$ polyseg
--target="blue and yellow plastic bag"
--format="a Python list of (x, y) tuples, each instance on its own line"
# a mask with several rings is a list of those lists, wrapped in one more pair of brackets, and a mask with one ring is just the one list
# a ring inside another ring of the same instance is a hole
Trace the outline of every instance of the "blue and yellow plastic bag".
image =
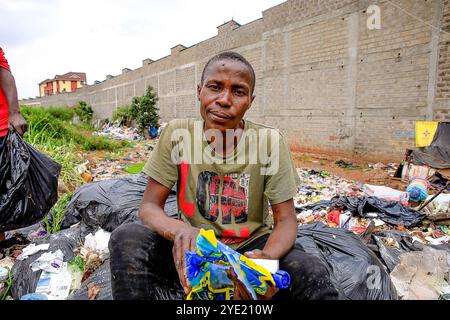
[(233, 282), (227, 277), (227, 271), (232, 267), (239, 280), (243, 283), (253, 299), (257, 300), (257, 295), (264, 296), (268, 288), (268, 283), (279, 288), (284, 288), (289, 286), (290, 279), (289, 274), (283, 271), (279, 272), (273, 276), (270, 272), (216, 239), (213, 230), (207, 230), (201, 229), (196, 241), (197, 248), (197, 252), (186, 252), (187, 272), (187, 278), (192, 288), (187, 297), (188, 300), (233, 300), (234, 287)]

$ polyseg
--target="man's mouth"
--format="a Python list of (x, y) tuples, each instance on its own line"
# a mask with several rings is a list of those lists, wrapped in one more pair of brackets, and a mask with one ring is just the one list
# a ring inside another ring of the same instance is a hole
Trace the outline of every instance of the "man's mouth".
[(210, 114), (215, 119), (213, 120), (226, 121), (232, 118), (233, 117), (229, 115), (221, 112), (215, 112), (211, 111), (209, 112)]

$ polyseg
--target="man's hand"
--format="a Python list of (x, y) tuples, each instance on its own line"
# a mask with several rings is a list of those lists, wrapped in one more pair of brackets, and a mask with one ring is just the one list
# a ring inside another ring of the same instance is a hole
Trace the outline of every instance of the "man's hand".
[(185, 253), (189, 251), (196, 251), (196, 242), (197, 236), (200, 231), (199, 229), (187, 225), (175, 234), (173, 249), (172, 251), (175, 265), (182, 287), (187, 295), (191, 288), (187, 279), (186, 257)]
[(244, 254), (247, 258), (256, 259), (275, 259), (266, 252), (262, 250), (256, 249), (255, 250), (249, 251), (244, 253)]
[(28, 126), (26, 121), (20, 112), (15, 112), (17, 113), (10, 114), (8, 117), (9, 122), (9, 126), (14, 128), (22, 137), (27, 130)]

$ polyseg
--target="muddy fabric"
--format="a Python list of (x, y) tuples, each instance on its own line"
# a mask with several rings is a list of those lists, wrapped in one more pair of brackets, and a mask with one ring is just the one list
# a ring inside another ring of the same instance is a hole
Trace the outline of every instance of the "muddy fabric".
[[(174, 264), (172, 253), (172, 243), (164, 239), (139, 223), (130, 223), (119, 227), (112, 233), (109, 245), (110, 252), (111, 284), (114, 299), (120, 300), (171, 299), (184, 299), (184, 293), (179, 283), (178, 277)], [(280, 260), (280, 269), (287, 271), (291, 276), (291, 285), (289, 289), (281, 291), (275, 295), (273, 299), (301, 299), (316, 300), (337, 299), (339, 294), (331, 282), (328, 272), (319, 260), (312, 255), (297, 249), (293, 249), (285, 257)], [(240, 253), (255, 249), (262, 249), (269, 235), (263, 236), (239, 249)]]
[[(204, 137), (203, 120), (187, 119), (177, 119), (170, 122), (164, 129), (156, 147), (143, 170), (150, 177), (168, 188), (172, 188), (177, 182), (179, 218), (198, 228), (213, 229), (217, 238), (224, 243), (235, 249), (259, 236), (269, 233), (272, 222), (269, 215), (268, 202), (273, 205), (294, 198), (299, 179), (288, 148), (283, 138), (277, 130), (246, 120), (242, 136), (235, 150), (224, 158), (215, 154)], [(270, 162), (270, 167), (264, 164)], [(275, 170), (267, 170), (268, 167)]]
[(371, 197), (359, 196), (336, 196), (331, 199), (330, 204), (330, 209), (338, 209), (342, 208), (350, 211), (354, 215), (358, 215), (367, 218), (378, 218), (389, 224), (398, 225), (403, 225), (408, 228), (415, 226), (421, 222), (426, 216), (425, 214), (405, 206), (401, 203), (397, 201), (390, 201), (376, 197), (370, 196)]
[(450, 122), (440, 122), (432, 142), (429, 147), (421, 148), (418, 150), (414, 150), (411, 155), (411, 158), (414, 163), (421, 165), (427, 165), (433, 168), (441, 169), (450, 168)]

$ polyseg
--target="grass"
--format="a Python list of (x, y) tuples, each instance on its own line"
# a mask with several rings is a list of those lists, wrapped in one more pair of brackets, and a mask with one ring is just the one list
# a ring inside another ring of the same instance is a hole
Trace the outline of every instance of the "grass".
[(75, 168), (84, 161), (81, 153), (84, 151), (101, 150), (112, 151), (119, 151), (130, 145), (127, 141), (122, 141), (110, 140), (104, 137), (92, 135), (94, 128), (86, 124), (77, 125), (71, 123), (74, 113), (73, 108), (63, 107), (56, 107), (42, 108), (38, 107), (22, 106), (21, 111), (28, 124), (28, 129), (24, 137), (25, 141), (41, 151), (56, 161), (61, 164), (62, 168), (59, 179), (59, 191), (63, 193), (58, 201), (52, 210), (53, 219), (51, 224), (47, 218), (45, 221), (47, 232), (54, 233), (60, 230), (62, 218), (66, 207), (70, 200), (73, 191), (80, 187), (84, 182), (80, 175), (76, 172)]
[(133, 164), (126, 167), (125, 169), (128, 173), (132, 174), (136, 174), (141, 172), (145, 164), (146, 163), (136, 163), (138, 164)]
[(47, 215), (44, 219), (44, 223), (46, 228), (47, 233), (56, 233), (60, 231), (62, 222), (66, 208), (72, 197), (72, 193), (64, 193), (59, 199), (55, 205), (51, 210), (52, 221), (50, 222)]
[(2, 297), (1, 300), (5, 300), (9, 292), (12, 285), (12, 274), (11, 270), (8, 269), (8, 280), (6, 281), (7, 287), (4, 292)]

